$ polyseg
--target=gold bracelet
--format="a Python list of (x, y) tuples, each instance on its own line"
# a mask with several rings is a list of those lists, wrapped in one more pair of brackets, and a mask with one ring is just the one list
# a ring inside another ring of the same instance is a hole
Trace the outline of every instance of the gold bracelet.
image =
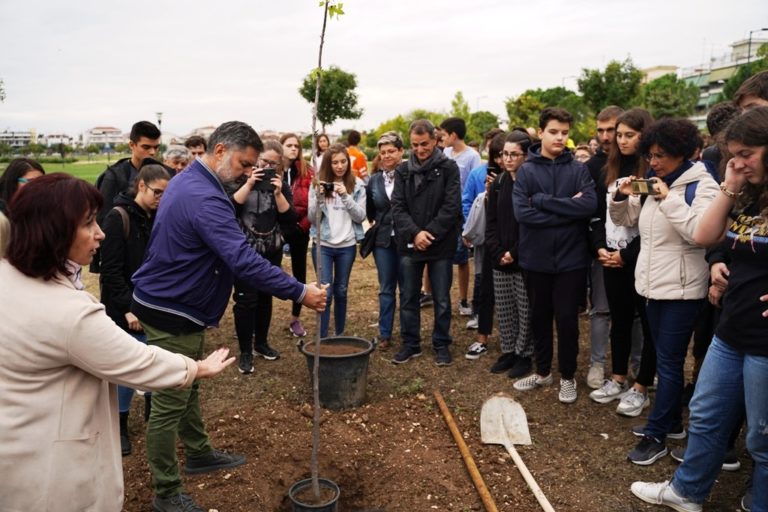
[(720, 184), (720, 189), (728, 198), (733, 199), (734, 199), (739, 196), (744, 192), (738, 191), (740, 192), (734, 192), (727, 189), (726, 186), (725, 182), (724, 182)]

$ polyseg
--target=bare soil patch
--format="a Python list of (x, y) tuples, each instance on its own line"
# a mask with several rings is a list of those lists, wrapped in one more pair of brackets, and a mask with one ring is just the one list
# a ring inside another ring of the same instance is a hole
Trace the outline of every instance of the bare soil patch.
[[(614, 404), (600, 405), (590, 401), (585, 381), (589, 360), (588, 318), (582, 317), (578, 402), (569, 406), (557, 402), (558, 385), (529, 393), (515, 392), (508, 377), (488, 372), (499, 353), (494, 333), (488, 354), (476, 361), (465, 360), (464, 353), (476, 336), (465, 328), (466, 318), (455, 315), (452, 329), (454, 365), (443, 369), (435, 366), (429, 340), (432, 329), (432, 308), (422, 309), (423, 356), (401, 366), (389, 363), (393, 350), (371, 352), (366, 403), (358, 409), (323, 413), (320, 456), (321, 476), (334, 481), (341, 489), (339, 511), (480, 511), (483, 507), (431, 392), (440, 389), (500, 511), (533, 512), (541, 509), (503, 447), (481, 444), (479, 421), (481, 405), (486, 398), (499, 390), (511, 394), (527, 412), (533, 445), (517, 449), (556, 511), (658, 511), (633, 497), (628, 488), (634, 480), (656, 481), (669, 479), (677, 464), (668, 456), (648, 468), (626, 462), (626, 455), (637, 442), (629, 428), (644, 421), (644, 416), (633, 419), (617, 416)], [(186, 489), (203, 508), (225, 511), (289, 511), (288, 487), (308, 476), (311, 445), (311, 387), (306, 359), (287, 329), (291, 305), (276, 300), (270, 342), (283, 356), (275, 362), (257, 358), (255, 374), (242, 377), (234, 367), (202, 386), (202, 409), (214, 447), (247, 455), (245, 466), (206, 475), (184, 477)], [(376, 333), (378, 283), (373, 259), (357, 260), (352, 275), (346, 335), (371, 339)], [(143, 438), (142, 401), (137, 399), (130, 420), (134, 448), (133, 455), (123, 458), (127, 511), (150, 511), (152, 494)], [(737, 511), (743, 486), (751, 467), (740, 439), (741, 471), (721, 474), (705, 510)], [(230, 309), (219, 328), (208, 331), (207, 348), (226, 346), (238, 353)], [(301, 316), (310, 339), (316, 331), (316, 316), (305, 309)], [(98, 291), (93, 275), (88, 277), (89, 290)], [(680, 441), (670, 441), (669, 447), (679, 446)]]

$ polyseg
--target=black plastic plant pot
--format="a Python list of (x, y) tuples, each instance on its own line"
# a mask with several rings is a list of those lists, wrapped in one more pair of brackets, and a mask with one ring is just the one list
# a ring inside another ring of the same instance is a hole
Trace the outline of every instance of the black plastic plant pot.
[[(319, 370), (319, 397), (321, 407), (332, 410), (340, 410), (358, 407), (364, 403), (366, 395), (367, 379), (369, 356), (375, 347), (370, 341), (361, 338), (340, 336), (321, 339)], [(301, 346), (300, 350), (306, 357), (309, 371), (310, 381), (312, 383), (315, 342), (308, 342)]]
[(312, 491), (312, 478), (296, 482), (289, 490), (288, 496), (293, 505), (293, 512), (336, 512), (340, 493), (340, 489), (333, 481), (322, 478), (318, 479), (321, 498), (317, 503)]

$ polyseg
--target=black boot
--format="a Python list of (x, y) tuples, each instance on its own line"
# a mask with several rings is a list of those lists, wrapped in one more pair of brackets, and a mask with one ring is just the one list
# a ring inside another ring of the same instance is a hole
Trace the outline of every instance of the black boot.
[(128, 428), (128, 412), (120, 412), (119, 415), (120, 437), (121, 450), (122, 456), (126, 456), (131, 454), (132, 449), (131, 442), (129, 437)]
[(149, 393), (145, 393), (144, 398), (144, 422), (148, 422), (150, 416), (151, 410), (151, 394)]

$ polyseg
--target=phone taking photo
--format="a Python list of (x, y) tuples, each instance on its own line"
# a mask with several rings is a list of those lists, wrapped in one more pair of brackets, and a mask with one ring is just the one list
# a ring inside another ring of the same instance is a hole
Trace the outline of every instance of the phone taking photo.
[(653, 187), (654, 181), (649, 179), (637, 179), (632, 181), (631, 180), (632, 191), (634, 194), (643, 195), (656, 195), (658, 194), (657, 190)]
[(261, 181), (257, 181), (254, 187), (256, 190), (267, 191), (271, 191), (275, 188), (270, 181), (276, 176), (276, 168), (266, 168), (262, 169), (263, 173), (262, 176)]

